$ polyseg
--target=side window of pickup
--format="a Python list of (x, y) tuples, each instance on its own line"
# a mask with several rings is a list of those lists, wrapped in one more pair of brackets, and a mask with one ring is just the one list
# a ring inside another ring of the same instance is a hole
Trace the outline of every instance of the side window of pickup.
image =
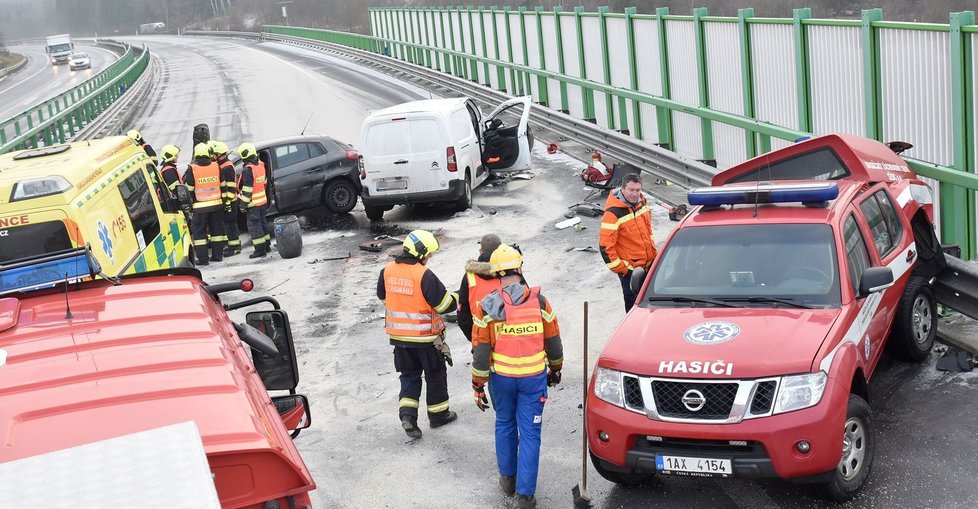
[(860, 208), (864, 215), (870, 228), (876, 249), (881, 259), (885, 258), (887, 254), (892, 251), (899, 241), (902, 230), (899, 220), (886, 192), (882, 189), (867, 198), (860, 204)]
[(846, 252), (846, 256), (849, 272), (850, 280), (854, 294), (858, 295), (860, 281), (862, 276), (865, 271), (871, 264), (869, 255), (865, 241), (859, 228), (854, 215), (850, 214), (844, 222), (843, 231)]

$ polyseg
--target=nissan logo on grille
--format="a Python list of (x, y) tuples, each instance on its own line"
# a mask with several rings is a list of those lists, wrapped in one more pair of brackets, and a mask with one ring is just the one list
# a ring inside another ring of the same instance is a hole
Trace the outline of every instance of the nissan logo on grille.
[(682, 402), (686, 409), (692, 412), (696, 412), (702, 409), (706, 405), (706, 400), (703, 394), (697, 390), (693, 389), (687, 391), (682, 398)]

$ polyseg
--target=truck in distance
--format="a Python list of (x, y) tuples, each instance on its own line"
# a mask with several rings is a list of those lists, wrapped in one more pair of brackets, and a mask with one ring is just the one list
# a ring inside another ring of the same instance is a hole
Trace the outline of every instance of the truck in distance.
[(51, 60), (52, 65), (56, 65), (65, 64), (69, 62), (74, 46), (71, 40), (70, 34), (60, 34), (46, 37), (46, 45), (45, 50)]

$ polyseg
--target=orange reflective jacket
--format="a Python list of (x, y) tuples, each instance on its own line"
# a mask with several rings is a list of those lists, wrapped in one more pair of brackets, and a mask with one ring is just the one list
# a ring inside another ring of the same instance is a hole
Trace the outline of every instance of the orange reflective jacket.
[(530, 377), (544, 372), (546, 368), (546, 356), (544, 342), (544, 326), (540, 303), (538, 299), (539, 287), (532, 287), (528, 297), (520, 304), (513, 304), (507, 292), (501, 292), (505, 309), (505, 321), (495, 324), (496, 335), (491, 357), (494, 371), (499, 375), (510, 377)]
[(193, 206), (194, 209), (201, 209), (210, 207), (223, 205), (220, 175), (220, 169), (217, 163), (213, 162), (204, 166), (196, 164), (190, 164), (194, 177), (193, 190), (196, 201)]
[(259, 206), (267, 204), (266, 185), (267, 178), (265, 165), (262, 161), (258, 161), (256, 164), (252, 165), (253, 177), (254, 181), (252, 195), (252, 202), (253, 206)]
[(647, 269), (655, 258), (657, 252), (654, 242), (651, 221), (651, 212), (644, 195), (638, 204), (631, 206), (619, 198), (612, 192), (608, 197), (602, 219), (599, 241), (600, 252), (608, 268), (615, 273), (623, 275), (635, 268), (642, 267)]
[(479, 307), (480, 303), (484, 297), (498, 289), (502, 294), (500, 281), (498, 278), (484, 279), (471, 272), (467, 272), (466, 277), (468, 284), (468, 305), (470, 312), (474, 315)]
[(384, 281), (386, 296), (386, 332), (390, 337), (403, 341), (422, 343), (431, 343), (446, 328), (439, 313), (426, 301), (421, 288), (421, 280), (427, 270), (426, 266), (420, 263), (414, 264), (392, 262), (384, 268)]

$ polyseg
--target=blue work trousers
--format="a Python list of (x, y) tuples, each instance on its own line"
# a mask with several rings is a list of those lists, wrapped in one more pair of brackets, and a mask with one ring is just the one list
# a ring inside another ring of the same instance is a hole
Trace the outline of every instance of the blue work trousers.
[(516, 476), (516, 493), (522, 495), (535, 495), (540, 454), (543, 409), (547, 396), (547, 376), (546, 372), (530, 377), (516, 378), (490, 373), (489, 390), (496, 413), (496, 421), (495, 428), (497, 461), (500, 474), (504, 476)]

